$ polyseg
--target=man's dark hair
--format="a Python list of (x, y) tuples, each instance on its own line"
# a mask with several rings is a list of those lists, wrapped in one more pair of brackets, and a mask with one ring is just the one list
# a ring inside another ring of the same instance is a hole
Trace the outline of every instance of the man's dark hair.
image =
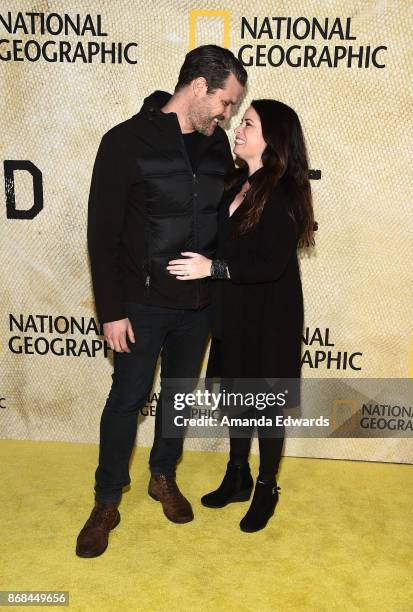
[(175, 87), (175, 93), (198, 77), (204, 77), (208, 85), (207, 93), (212, 93), (217, 89), (222, 89), (230, 73), (234, 75), (240, 84), (244, 86), (247, 80), (247, 73), (241, 63), (230, 50), (221, 47), (216, 45), (204, 45), (198, 47), (187, 53), (179, 74), (178, 81)]

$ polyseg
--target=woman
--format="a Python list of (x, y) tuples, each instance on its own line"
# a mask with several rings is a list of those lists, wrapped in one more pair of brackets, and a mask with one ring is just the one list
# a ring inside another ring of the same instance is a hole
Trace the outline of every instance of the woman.
[[(239, 167), (227, 177), (218, 219), (219, 239), (216, 259), (211, 260), (197, 253), (184, 252), (185, 259), (169, 261), (168, 270), (180, 280), (192, 280), (209, 276), (213, 277), (213, 328), (207, 376), (236, 381), (274, 379), (294, 379), (299, 382), (301, 366), (301, 347), (303, 323), (303, 300), (297, 249), (313, 245), (314, 221), (307, 154), (300, 122), (294, 110), (279, 101), (264, 99), (252, 101), (235, 133), (235, 152)], [(263, 411), (253, 408), (241, 416), (272, 417), (272, 427), (258, 426), (260, 468), (252, 502), (239, 527), (244, 531), (251, 532), (264, 528), (275, 510), (279, 490), (276, 479), (284, 438), (284, 427), (276, 424), (275, 416), (282, 414), (279, 407), (267, 405)], [(231, 502), (249, 500), (254, 484), (248, 462), (253, 426), (230, 428), (230, 456), (225, 476), (217, 490), (202, 497), (203, 506), (221, 508)], [(293, 384), (289, 401), (286, 406), (297, 406), (299, 393)]]

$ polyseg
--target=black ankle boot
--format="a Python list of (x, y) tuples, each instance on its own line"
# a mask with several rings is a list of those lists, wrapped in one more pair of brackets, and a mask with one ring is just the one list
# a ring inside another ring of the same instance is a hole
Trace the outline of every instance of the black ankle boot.
[(263, 529), (273, 514), (278, 501), (280, 487), (278, 487), (275, 479), (269, 482), (263, 482), (258, 479), (256, 484), (253, 498), (250, 507), (240, 523), (240, 529), (245, 532), (254, 532)]
[(228, 461), (226, 473), (223, 480), (218, 489), (201, 497), (201, 503), (205, 506), (211, 508), (221, 508), (232, 502), (237, 502), (246, 501), (250, 498), (253, 486), (253, 480), (250, 471), (249, 463), (243, 466), (235, 465)]

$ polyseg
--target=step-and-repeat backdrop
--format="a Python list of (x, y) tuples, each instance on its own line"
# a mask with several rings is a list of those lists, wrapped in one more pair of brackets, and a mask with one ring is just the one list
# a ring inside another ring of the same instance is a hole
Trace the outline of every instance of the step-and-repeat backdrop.
[[(412, 192), (411, 3), (405, 0), (328, 0), (192, 2), (172, 0), (99, 2), (95, 0), (41, 1), (0, 1), (1, 140), (1, 257), (0, 330), (1, 335), (0, 434), (3, 438), (97, 442), (101, 412), (111, 385), (112, 355), (105, 343), (95, 314), (86, 243), (87, 201), (93, 163), (102, 133), (139, 111), (145, 96), (157, 89), (172, 91), (187, 50), (207, 42), (229, 47), (244, 64), (249, 74), (249, 93), (227, 131), (232, 144), (234, 127), (252, 98), (276, 98), (296, 108), (304, 127), (312, 170), (315, 214), (319, 226), (316, 249), (300, 257), (305, 300), (305, 320), (302, 373), (304, 378), (359, 379), (363, 378), (398, 379), (412, 377)], [(408, 462), (413, 459), (409, 436), (387, 431), (380, 437), (315, 438), (290, 438), (285, 449), (286, 455)], [(158, 380), (141, 413), (138, 444), (151, 446)], [(381, 398), (373, 398), (373, 414), (385, 420), (402, 409), (407, 428), (412, 407), (394, 397), (384, 409)], [(187, 449), (225, 450), (225, 439), (187, 439)]]

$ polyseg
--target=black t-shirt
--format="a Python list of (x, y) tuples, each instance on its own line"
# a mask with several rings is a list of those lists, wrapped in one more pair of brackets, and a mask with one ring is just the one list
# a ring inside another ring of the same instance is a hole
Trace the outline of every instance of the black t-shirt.
[(196, 130), (189, 133), (183, 133), (182, 135), (191, 164), (193, 171), (195, 172), (198, 162), (198, 158), (199, 146), (202, 136), (202, 134)]

